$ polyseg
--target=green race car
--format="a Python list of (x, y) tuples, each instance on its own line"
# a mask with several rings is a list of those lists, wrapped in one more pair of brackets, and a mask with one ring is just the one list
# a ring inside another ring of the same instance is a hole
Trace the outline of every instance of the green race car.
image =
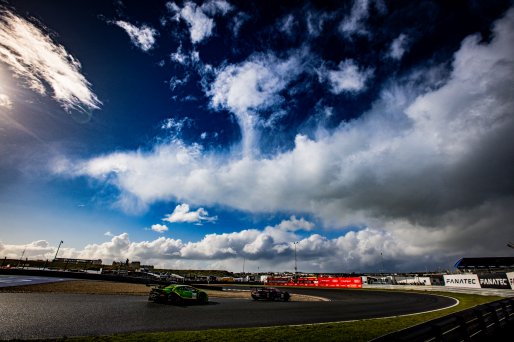
[(192, 303), (204, 304), (208, 303), (208, 297), (207, 293), (203, 291), (188, 285), (183, 285), (171, 284), (171, 285), (152, 288), (149, 295), (149, 301), (178, 305)]

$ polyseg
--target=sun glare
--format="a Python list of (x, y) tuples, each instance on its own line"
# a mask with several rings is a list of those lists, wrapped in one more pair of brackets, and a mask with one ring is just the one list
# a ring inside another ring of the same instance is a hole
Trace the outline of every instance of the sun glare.
[(15, 99), (18, 98), (22, 98), (20, 92), (21, 90), (15, 87), (11, 78), (5, 69), (0, 64), (0, 131), (5, 130), (12, 132), (18, 131), (23, 132), (39, 141), (42, 140), (34, 132), (21, 122), (19, 117), (15, 113), (16, 108)]
[(4, 68), (0, 68), (0, 112), (3, 112), (7, 110), (11, 110), (13, 106), (12, 99), (7, 90), (8, 86), (7, 82), (7, 78), (3, 69)]

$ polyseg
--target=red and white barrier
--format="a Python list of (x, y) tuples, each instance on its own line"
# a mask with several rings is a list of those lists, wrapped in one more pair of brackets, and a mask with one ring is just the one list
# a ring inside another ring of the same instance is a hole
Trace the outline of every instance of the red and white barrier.
[(294, 279), (289, 279), (285, 282), (283, 278), (272, 278), (268, 278), (266, 283), (269, 285), (296, 286), (301, 287), (318, 287), (341, 288), (362, 288), (362, 279), (359, 277), (314, 277), (298, 278), (295, 283)]

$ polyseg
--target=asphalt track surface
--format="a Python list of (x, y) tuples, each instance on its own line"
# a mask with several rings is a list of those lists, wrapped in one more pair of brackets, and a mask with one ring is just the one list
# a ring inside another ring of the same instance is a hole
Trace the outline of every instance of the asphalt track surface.
[(69, 279), (50, 277), (25, 276), (11, 275), (13, 276), (7, 275), (0, 275), (0, 287), (18, 286), (23, 285), (31, 285), (49, 283), (64, 281), (69, 281)]
[(26, 339), (105, 335), (119, 333), (186, 330), (197, 330), (215, 328), (236, 328), (332, 322), (401, 315), (438, 309), (453, 305), (457, 302), (450, 298), (430, 295), (398, 292), (347, 290), (295, 289), (289, 290), (293, 293), (306, 294), (328, 298), (331, 301), (303, 302), (256, 302), (250, 299), (211, 298), (208, 305), (175, 306), (152, 303), (143, 296), (63, 294), (49, 293), (0, 293), (0, 339)]

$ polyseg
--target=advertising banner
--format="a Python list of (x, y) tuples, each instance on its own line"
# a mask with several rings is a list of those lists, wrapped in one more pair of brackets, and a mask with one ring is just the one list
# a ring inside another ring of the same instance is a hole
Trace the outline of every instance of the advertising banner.
[(506, 273), (506, 275), (508, 279), (509, 284), (512, 290), (513, 289), (514, 291), (514, 272), (508, 272), (510, 273)]
[(356, 277), (346, 278), (339, 277), (335, 278), (318, 278), (318, 286), (327, 287), (350, 288), (362, 288), (362, 280), (360, 277)]
[(445, 286), (453, 287), (476, 288), (480, 288), (480, 285), (479, 280), (477, 275), (473, 274), (467, 274), (465, 275), (444, 275), (444, 280)]
[(412, 277), (398, 276), (394, 276), (394, 280), (396, 284), (405, 285), (431, 285), (431, 281), (429, 277), (420, 277), (416, 276)]
[(283, 285), (283, 286), (287, 285), (291, 282), (291, 278), (287, 277), (267, 277), (265, 281), (266, 284), (271, 285)]
[(486, 288), (507, 289), (511, 289), (509, 282), (505, 273), (500, 273), (502, 274), (487, 274), (479, 275), (479, 281), (482, 288)]
[(362, 288), (362, 279), (359, 277), (301, 277), (296, 280), (296, 282), (290, 278), (286, 281), (286, 278), (281, 278), (273, 277), (275, 278), (268, 277), (267, 282), (268, 285), (296, 286), (305, 287), (322, 287), (345, 288)]

